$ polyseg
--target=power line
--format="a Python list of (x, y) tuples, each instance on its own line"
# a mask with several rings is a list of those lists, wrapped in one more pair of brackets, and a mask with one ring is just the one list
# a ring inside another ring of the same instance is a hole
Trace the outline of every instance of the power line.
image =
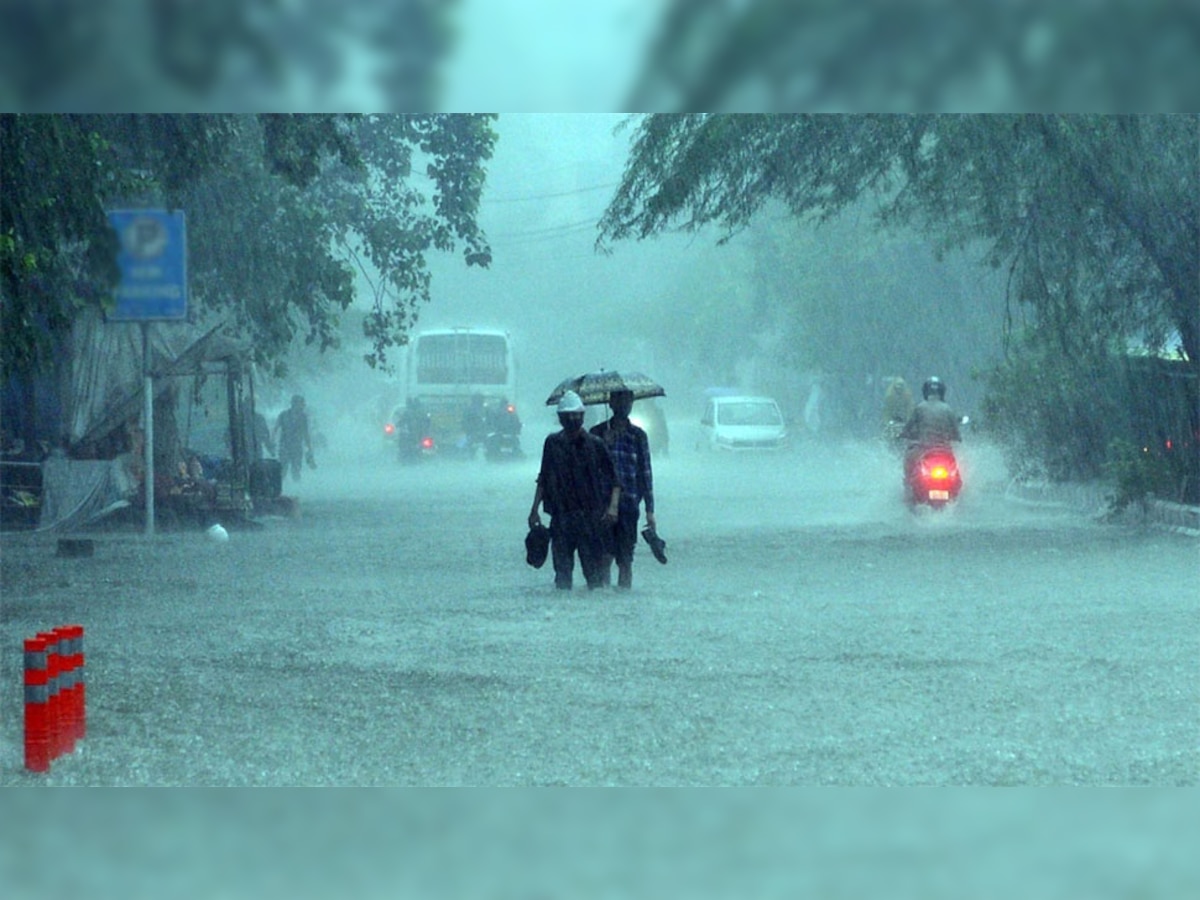
[(483, 201), (489, 203), (508, 203), (525, 202), (563, 197), (574, 196), (599, 190), (607, 189), (617, 186), (620, 182), (611, 182), (605, 184), (595, 185), (568, 191), (535, 195), (530, 195), (522, 197), (506, 197), (496, 198), (484, 196)]
[(520, 243), (537, 242), (543, 240), (580, 233), (595, 228), (596, 224), (595, 218), (572, 223), (566, 223), (545, 228), (522, 231), (488, 232), (488, 239), (490, 243)]

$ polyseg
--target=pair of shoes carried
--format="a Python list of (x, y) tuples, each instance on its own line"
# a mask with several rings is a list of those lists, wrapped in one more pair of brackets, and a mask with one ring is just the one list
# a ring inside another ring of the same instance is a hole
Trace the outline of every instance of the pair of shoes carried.
[(650, 548), (652, 553), (659, 563), (664, 564), (668, 562), (665, 552), (666, 542), (658, 536), (655, 529), (648, 527), (641, 531), (642, 536)]

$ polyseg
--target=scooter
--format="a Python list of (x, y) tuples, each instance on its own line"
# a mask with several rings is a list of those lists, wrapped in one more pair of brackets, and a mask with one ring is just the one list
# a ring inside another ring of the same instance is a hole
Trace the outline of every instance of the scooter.
[(491, 461), (513, 460), (523, 458), (524, 454), (521, 449), (518, 435), (504, 432), (492, 432), (487, 435), (485, 446), (486, 450), (486, 458)]
[(925, 504), (938, 511), (957, 498), (962, 486), (962, 480), (955, 455), (949, 446), (932, 446), (922, 449), (912, 462), (906, 476), (907, 501), (912, 508), (919, 504)]
[(890, 453), (903, 457), (905, 449), (905, 442), (902, 437), (905, 421), (897, 419), (890, 419), (884, 425), (880, 434), (880, 439), (883, 445)]
[(429, 417), (425, 416), (421, 422), (410, 422), (402, 421), (396, 429), (397, 441), (400, 461), (406, 463), (414, 463), (426, 458), (436, 455), (437, 445), (431, 433)]
[(514, 460), (523, 458), (519, 437), (522, 427), (521, 422), (514, 405), (510, 403), (495, 411), (491, 418), (491, 429), (485, 439), (485, 455), (488, 460), (493, 461)]

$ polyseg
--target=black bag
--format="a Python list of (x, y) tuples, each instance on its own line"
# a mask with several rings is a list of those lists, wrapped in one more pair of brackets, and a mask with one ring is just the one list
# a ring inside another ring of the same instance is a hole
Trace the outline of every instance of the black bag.
[(535, 568), (542, 568), (548, 556), (550, 544), (550, 531), (545, 525), (537, 524), (531, 526), (525, 539), (526, 559), (527, 564)]

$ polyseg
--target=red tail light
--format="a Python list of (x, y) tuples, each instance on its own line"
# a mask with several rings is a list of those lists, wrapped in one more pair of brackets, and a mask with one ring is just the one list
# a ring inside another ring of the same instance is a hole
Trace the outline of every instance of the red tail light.
[(421, 440), (421, 445), (423, 449), (429, 450), (433, 448), (434, 442), (432, 438), (427, 436)]
[(395, 427), (393, 423), (387, 423), (384, 428), (385, 435), (392, 435), (395, 431)]
[(930, 458), (923, 461), (921, 467), (921, 474), (930, 481), (948, 481), (953, 479), (955, 474), (955, 466), (952, 460), (944, 458)]
[(511, 404), (507, 404), (506, 411), (509, 413), (514, 413), (515, 411), (515, 405)]

